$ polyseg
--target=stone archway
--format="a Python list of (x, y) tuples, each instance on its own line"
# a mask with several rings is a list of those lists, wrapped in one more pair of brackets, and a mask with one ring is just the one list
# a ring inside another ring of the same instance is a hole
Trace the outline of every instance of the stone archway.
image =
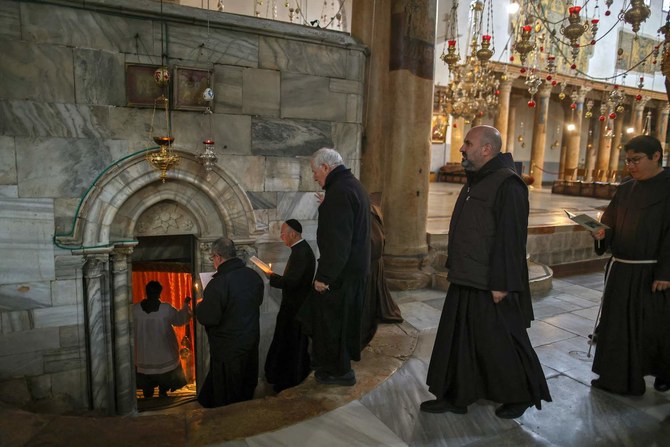
[[(198, 272), (210, 263), (202, 253), (211, 241), (222, 236), (229, 237), (242, 246), (253, 244), (259, 233), (251, 204), (245, 192), (238, 182), (222, 168), (218, 167), (206, 174), (193, 153), (174, 151), (182, 157), (180, 163), (169, 171), (166, 183), (162, 183), (157, 172), (146, 162), (143, 153), (128, 157), (107, 168), (89, 189), (79, 205), (76, 222), (71, 234), (57, 237), (57, 242), (72, 251), (73, 256), (84, 256), (83, 288), (87, 351), (88, 388), (91, 408), (113, 414), (126, 414), (136, 411), (132, 344), (130, 338), (130, 260), (135, 234), (146, 231), (146, 222), (151, 221), (151, 214), (160, 212), (162, 203), (174, 203), (184, 226), (177, 231), (193, 234), (199, 242), (195, 263)], [(168, 225), (163, 234), (169, 234), (170, 229)]]

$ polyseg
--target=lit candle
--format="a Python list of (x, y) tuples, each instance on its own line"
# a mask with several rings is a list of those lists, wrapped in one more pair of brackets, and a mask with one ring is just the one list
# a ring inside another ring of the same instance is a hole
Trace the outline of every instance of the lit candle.
[(272, 269), (272, 263), (267, 264), (269, 265), (270, 269)]

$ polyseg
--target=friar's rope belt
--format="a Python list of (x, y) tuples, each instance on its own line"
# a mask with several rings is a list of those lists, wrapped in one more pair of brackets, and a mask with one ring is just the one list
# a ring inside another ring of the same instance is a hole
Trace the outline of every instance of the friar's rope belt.
[(657, 260), (632, 260), (617, 258), (613, 256), (611, 258), (613, 261), (628, 264), (654, 264), (658, 262)]

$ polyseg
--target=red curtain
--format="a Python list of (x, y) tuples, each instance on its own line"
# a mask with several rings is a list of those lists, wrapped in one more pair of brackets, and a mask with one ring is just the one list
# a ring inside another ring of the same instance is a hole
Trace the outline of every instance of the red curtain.
[[(148, 282), (154, 280), (160, 282), (162, 286), (161, 301), (169, 303), (178, 310), (182, 308), (186, 296), (193, 296), (192, 287), (192, 278), (190, 273), (166, 271), (135, 271), (134, 265), (132, 275), (132, 291), (133, 303), (137, 303), (143, 300), (146, 296), (145, 287)], [(193, 322), (181, 327), (174, 328), (181, 351), (180, 350), (181, 363), (188, 382), (193, 382), (195, 378), (194, 343)]]

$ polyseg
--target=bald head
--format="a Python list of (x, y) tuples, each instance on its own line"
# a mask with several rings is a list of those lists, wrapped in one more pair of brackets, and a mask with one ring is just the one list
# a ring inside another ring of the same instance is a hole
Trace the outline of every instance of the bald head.
[(495, 127), (482, 125), (471, 128), (464, 140), (463, 145), (460, 150), (463, 157), (462, 165), (466, 170), (473, 171), (477, 171), (487, 162), (499, 154), (502, 147), (502, 139), (499, 131)]

